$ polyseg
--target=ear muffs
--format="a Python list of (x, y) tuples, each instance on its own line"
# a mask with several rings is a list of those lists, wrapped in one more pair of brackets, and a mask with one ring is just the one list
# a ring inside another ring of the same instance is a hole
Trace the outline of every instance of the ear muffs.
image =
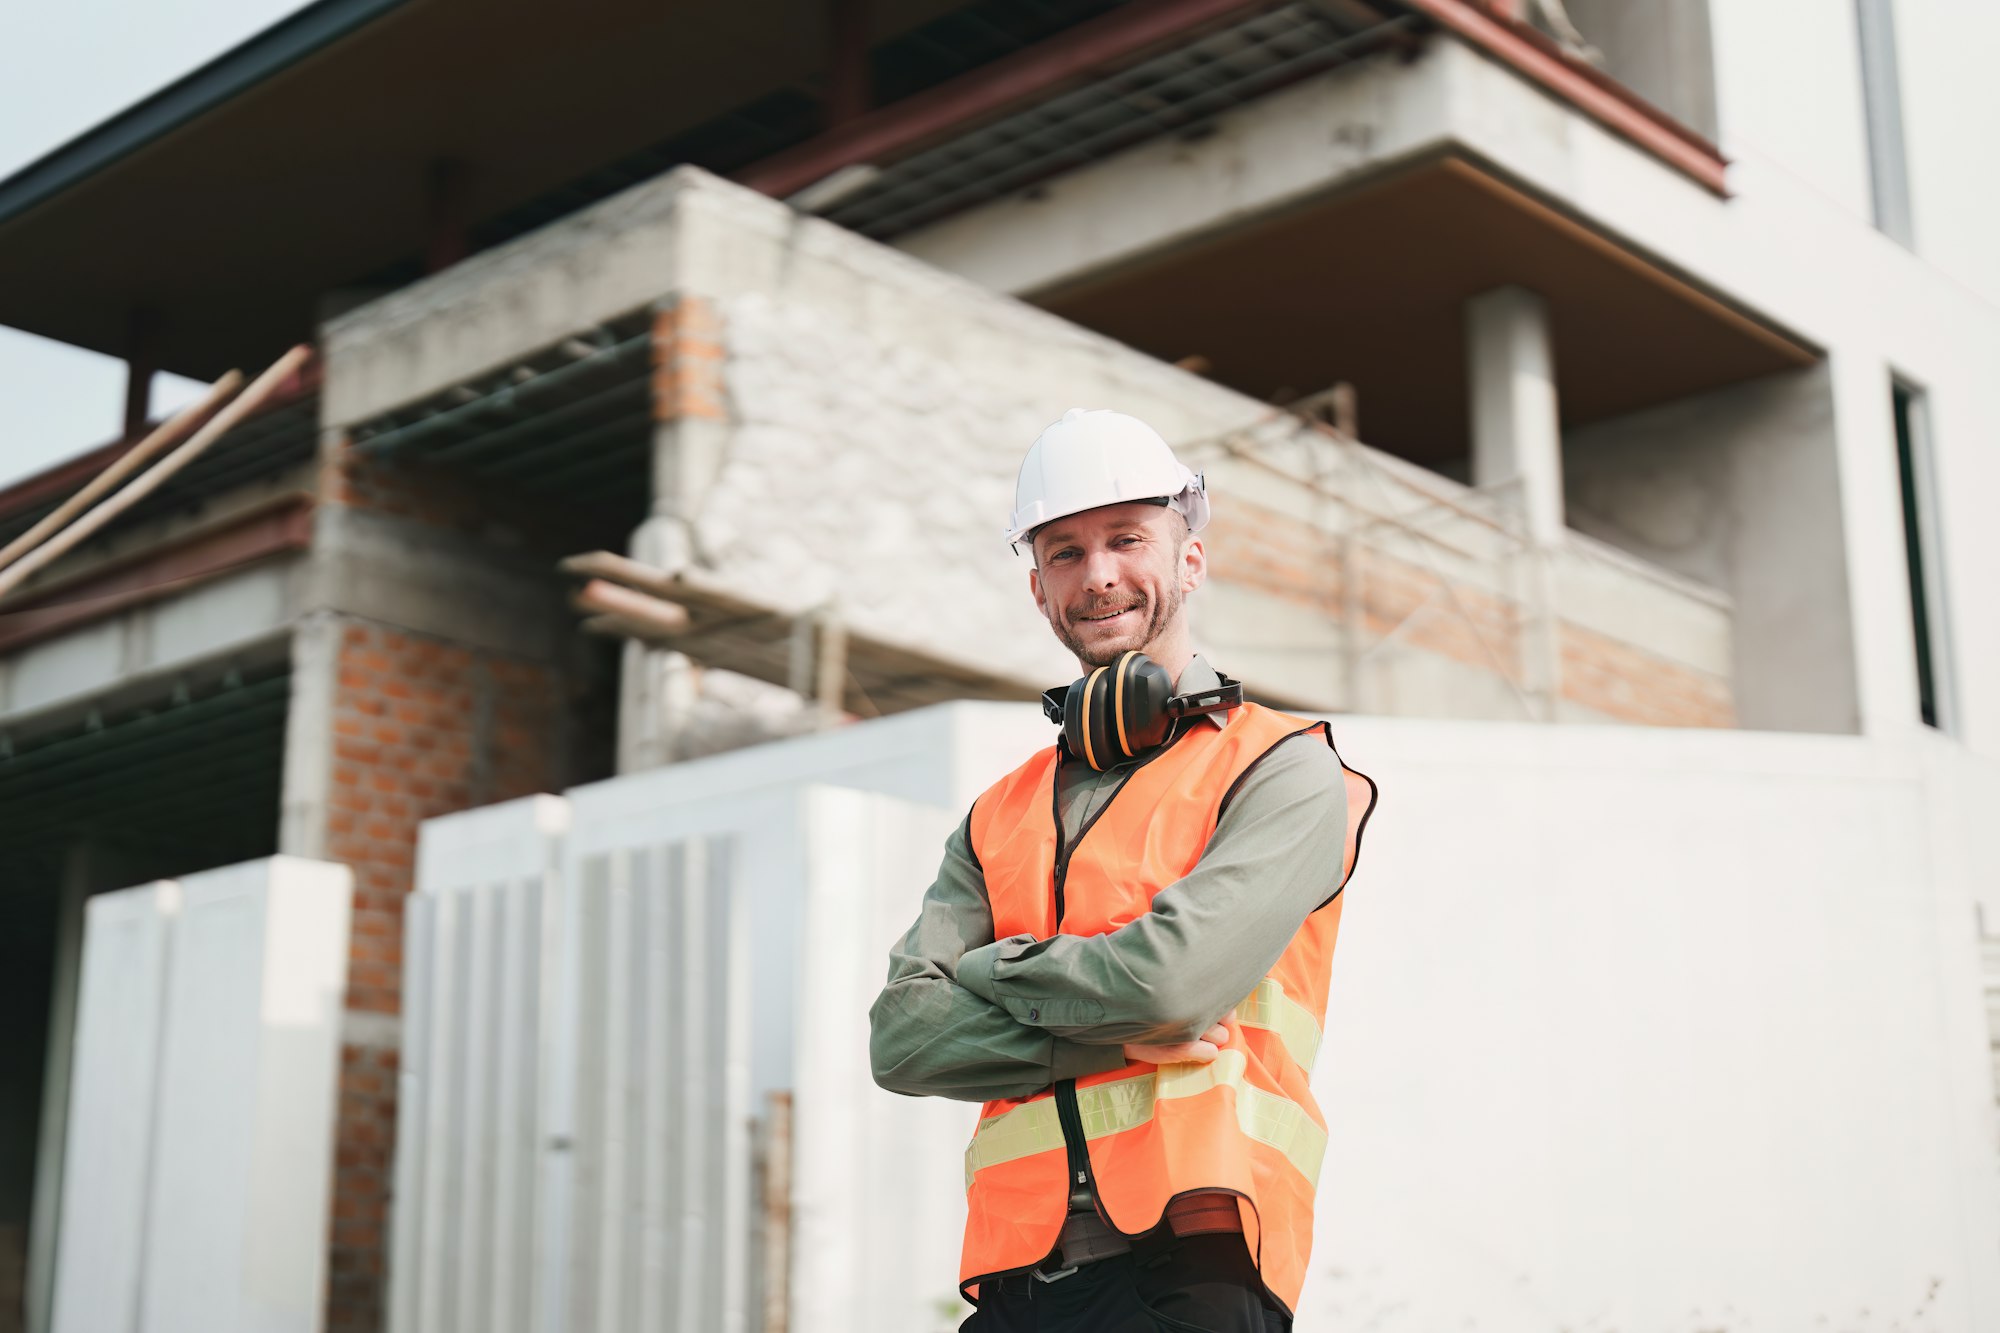
[(1193, 695), (1174, 697), (1172, 680), (1164, 668), (1134, 649), (1123, 653), (1113, 664), (1095, 669), (1066, 688), (1051, 689), (1044, 696), (1044, 709), (1051, 721), (1060, 722), (1069, 753), (1099, 771), (1137, 758), (1167, 742), (1178, 720), (1196, 714), (1223, 711), (1241, 705), (1242, 687), (1226, 679), (1218, 688)]

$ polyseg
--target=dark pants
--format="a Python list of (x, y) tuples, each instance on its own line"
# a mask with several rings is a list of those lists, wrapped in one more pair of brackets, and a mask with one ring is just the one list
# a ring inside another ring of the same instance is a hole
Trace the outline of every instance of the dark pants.
[(1265, 1304), (1261, 1284), (1240, 1235), (1222, 1234), (1177, 1238), (1165, 1234), (1136, 1241), (1133, 1252), (1086, 1264), (1069, 1277), (1046, 1283), (1027, 1274), (983, 1285), (981, 1307), (960, 1326), (960, 1333), (1273, 1333), (1289, 1333), (1291, 1318)]

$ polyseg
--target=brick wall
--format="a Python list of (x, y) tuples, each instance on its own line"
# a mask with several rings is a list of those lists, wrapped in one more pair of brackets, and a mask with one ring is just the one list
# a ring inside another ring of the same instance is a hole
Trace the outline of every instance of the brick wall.
[[(1373, 548), (1363, 552), (1362, 613), (1368, 642), (1395, 633), (1402, 649), (1433, 653), (1468, 667), (1497, 674), (1496, 660), (1518, 671), (1523, 627), (1517, 603), (1468, 583), (1454, 584), (1452, 597), (1440, 595), (1437, 576), (1423, 566)], [(1565, 619), (1559, 626), (1563, 698), (1614, 720), (1646, 725), (1731, 727), (1735, 718), (1729, 681)], [(1213, 578), (1246, 586), (1319, 614), (1341, 615), (1345, 590), (1339, 540), (1304, 523), (1239, 500), (1227, 513), (1218, 513), (1207, 536)]]
[[(325, 833), (325, 855), (352, 867), (356, 884), (347, 1000), (349, 1015), (338, 1107), (326, 1329), (331, 1333), (376, 1333), (385, 1323), (386, 1257), (394, 1145), (403, 905), (413, 881), (416, 832), (423, 819), (562, 786), (565, 731), (563, 677), (551, 664), (524, 660), (410, 629), (350, 616), (340, 620), (331, 711), (331, 769)], [(327, 471), (326, 494), (331, 502), (366, 507), (395, 518), (475, 535), (493, 522), (491, 506), (448, 478), (377, 465), (343, 454)]]
[(653, 399), (658, 419), (696, 418), (721, 421), (726, 415), (726, 389), (723, 377), (724, 351), (719, 317), (711, 303), (696, 295), (681, 295), (671, 300), (656, 313), (653, 334), (654, 374)]

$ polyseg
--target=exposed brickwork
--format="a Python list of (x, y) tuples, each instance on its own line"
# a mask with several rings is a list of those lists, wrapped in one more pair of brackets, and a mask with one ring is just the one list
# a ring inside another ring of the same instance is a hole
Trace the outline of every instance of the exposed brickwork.
[[(1483, 671), (1496, 672), (1495, 660), (1510, 665), (1520, 660), (1522, 625), (1516, 603), (1466, 584), (1455, 587), (1449, 599), (1440, 592), (1437, 578), (1423, 566), (1374, 549), (1363, 552), (1362, 591), (1364, 627), (1371, 639), (1396, 632), (1403, 647), (1435, 653)], [(1728, 727), (1735, 724), (1729, 681), (1663, 658), (1567, 620), (1559, 626), (1563, 698), (1618, 720), (1648, 725)], [(1345, 590), (1339, 540), (1310, 525), (1239, 501), (1229, 516), (1217, 514), (1210, 531), (1212, 576), (1251, 587), (1318, 613), (1340, 616)]]
[[(372, 623), (352, 620), (341, 628), (334, 709), (332, 783), (326, 845), (327, 855), (352, 867), (356, 883), (347, 1003), (350, 1010), (396, 1015), (400, 1009), (403, 903), (412, 886), (416, 834), (420, 821), (447, 813), (558, 787), (561, 683), (551, 668)], [(340, 1096), (328, 1326), (332, 1333), (371, 1333), (381, 1327), (390, 1155), (394, 1131), (394, 1051), (348, 1047)]]
[(654, 405), (661, 421), (689, 417), (722, 420), (726, 416), (721, 322), (711, 303), (697, 296), (680, 296), (656, 314), (654, 328)]
[(417, 824), (433, 816), (543, 790), (560, 780), (552, 765), (560, 699), (555, 674), (544, 666), (501, 658), (453, 643), (356, 621), (343, 626), (333, 718), (334, 749), (327, 854), (355, 868), (357, 888), (349, 1008), (389, 1013), (398, 1012), (401, 903), (411, 885)]
[(385, 1287), (389, 1197), (395, 1127), (395, 1098), (398, 1055), (394, 1049), (349, 1045), (343, 1047), (330, 1241), (327, 1330), (331, 1333), (374, 1333), (385, 1325)]
[(1563, 697), (1618, 719), (1649, 725), (1723, 728), (1735, 726), (1736, 717), (1727, 681), (1662, 659), (1614, 639), (1565, 622), (1560, 629)]
[(497, 519), (522, 516), (494, 512), (507, 501), (459, 474), (443, 475), (422, 465), (388, 462), (357, 451), (343, 443), (333, 451), (321, 474), (321, 496), (324, 501), (363, 509), (477, 537), (491, 531)]

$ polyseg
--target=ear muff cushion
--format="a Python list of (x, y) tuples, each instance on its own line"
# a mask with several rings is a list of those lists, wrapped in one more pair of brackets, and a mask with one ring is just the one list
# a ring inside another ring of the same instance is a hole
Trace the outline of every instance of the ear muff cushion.
[(1101, 770), (1114, 761), (1107, 746), (1103, 703), (1106, 669), (1097, 667), (1072, 686), (1065, 714), (1065, 730), (1072, 754), (1082, 758), (1090, 767)]
[(1130, 705), (1139, 701), (1139, 694), (1131, 688), (1134, 669), (1142, 655), (1135, 650), (1127, 650), (1115, 664), (1115, 679), (1110, 710), (1114, 724), (1118, 752), (1123, 759), (1131, 759), (1135, 754), (1130, 737), (1128, 722)]
[(1167, 709), (1173, 686), (1165, 671), (1139, 650), (1127, 650), (1110, 666), (1096, 668), (1070, 686), (1064, 699), (1063, 726), (1070, 753), (1099, 771), (1138, 757), (1162, 744), (1173, 727)]

